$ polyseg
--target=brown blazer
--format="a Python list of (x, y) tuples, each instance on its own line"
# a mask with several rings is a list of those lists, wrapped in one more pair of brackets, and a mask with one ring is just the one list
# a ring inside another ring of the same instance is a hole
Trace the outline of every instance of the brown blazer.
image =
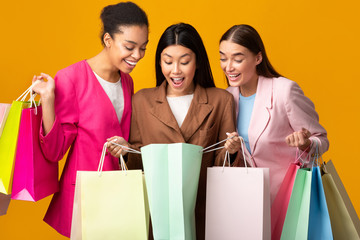
[[(143, 146), (154, 143), (174, 143), (183, 142), (206, 147), (227, 138), (226, 132), (235, 132), (235, 112), (234, 101), (232, 95), (223, 89), (215, 88), (204, 88), (198, 85), (195, 88), (193, 99), (187, 114), (180, 128), (171, 110), (166, 98), (166, 91), (167, 83), (165, 80), (160, 87), (140, 90), (133, 97), (132, 104), (133, 104), (130, 136), (129, 141), (132, 145), (132, 147), (138, 149)], [(196, 207), (196, 222), (197, 240), (205, 239), (205, 211), (206, 189), (206, 180), (207, 168), (216, 165), (220, 165), (223, 161), (225, 153), (224, 149), (212, 152), (204, 153), (202, 161)], [(141, 156), (133, 154), (129, 156), (128, 163), (128, 167), (132, 169), (142, 169)]]

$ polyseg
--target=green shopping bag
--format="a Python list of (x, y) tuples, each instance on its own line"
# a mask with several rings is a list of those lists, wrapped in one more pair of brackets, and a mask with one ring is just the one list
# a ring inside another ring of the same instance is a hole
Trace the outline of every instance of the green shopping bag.
[(21, 101), (15, 100), (11, 105), (5, 125), (0, 139), (0, 192), (6, 194), (11, 194), (11, 189), (13, 172), (14, 158), (15, 160), (17, 142), (20, 123), (21, 115), (23, 109), (31, 107), (31, 101), (24, 102), (26, 94)]
[(141, 152), (148, 195), (149, 205), (154, 239), (185, 239), (187, 240), (196, 239), (195, 220), (195, 207), (202, 156), (202, 147), (184, 143), (176, 143), (174, 144), (152, 144), (141, 148)]
[(296, 176), (285, 219), (281, 236), (281, 240), (307, 240), (308, 236), (309, 210), (310, 210), (310, 199), (311, 187), (312, 173), (309, 168), (298, 169)]

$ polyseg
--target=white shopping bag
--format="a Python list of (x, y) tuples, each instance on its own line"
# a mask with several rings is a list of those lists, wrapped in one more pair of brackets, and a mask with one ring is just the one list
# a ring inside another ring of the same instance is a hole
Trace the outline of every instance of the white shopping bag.
[(271, 239), (270, 210), (270, 197), (269, 174), (269, 168), (227, 167), (222, 167), (210, 167), (207, 171), (206, 219), (206, 240), (216, 240), (220, 239), (224, 240), (239, 239)]

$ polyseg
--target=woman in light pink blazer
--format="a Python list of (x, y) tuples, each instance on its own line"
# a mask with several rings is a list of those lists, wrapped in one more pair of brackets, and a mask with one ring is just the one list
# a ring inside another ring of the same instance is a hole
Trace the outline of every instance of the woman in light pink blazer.
[[(77, 170), (85, 170), (96, 171), (102, 151), (103, 144), (111, 137), (117, 135), (128, 140), (129, 136), (131, 113), (131, 98), (133, 94), (133, 82), (129, 74), (133, 69), (138, 61), (143, 58), (148, 40), (148, 20), (145, 12), (133, 3), (127, 2), (108, 6), (104, 8), (101, 14), (103, 25), (102, 41), (104, 48), (99, 54), (92, 58), (81, 61), (59, 71), (55, 77), (55, 81), (45, 73), (38, 77), (34, 77), (33, 81), (46, 79), (32, 89), (41, 95), (43, 111), (42, 128), (40, 134), (40, 140), (43, 153), (46, 158), (51, 161), (60, 161), (70, 147), (60, 182), (60, 191), (54, 195), (44, 220), (61, 234), (70, 237), (76, 175)], [(104, 170), (115, 170), (119, 169), (118, 159), (108, 154), (104, 163)]]
[[(311, 155), (315, 150), (317, 142), (321, 154), (328, 150), (329, 144), (326, 131), (319, 123), (319, 118), (314, 106), (310, 99), (306, 97), (297, 83), (283, 77), (274, 70), (267, 57), (263, 43), (259, 35), (255, 29), (247, 25), (236, 25), (229, 29), (222, 37), (220, 41), (220, 56), (221, 66), (228, 80), (230, 86), (227, 90), (233, 94), (236, 105), (238, 131), (244, 138), (248, 145), (245, 150), (246, 154), (251, 165), (258, 167), (265, 167), (270, 169), (270, 180), (271, 202), (273, 202), (290, 163), (295, 161), (296, 148)], [(235, 165), (241, 164), (242, 160), (238, 157), (235, 161)]]

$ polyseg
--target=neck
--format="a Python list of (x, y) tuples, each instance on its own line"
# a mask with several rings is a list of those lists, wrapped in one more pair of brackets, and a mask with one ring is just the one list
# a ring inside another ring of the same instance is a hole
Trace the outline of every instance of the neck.
[(257, 75), (247, 84), (239, 86), (239, 90), (242, 96), (247, 97), (251, 96), (256, 93), (257, 89), (258, 81), (258, 75)]
[(195, 90), (195, 87), (193, 83), (186, 89), (183, 89), (185, 90), (181, 92), (173, 91), (173, 90), (169, 84), (167, 82), (166, 95), (168, 97), (176, 97), (188, 95), (193, 94)]
[(120, 74), (118, 69), (112, 65), (108, 55), (105, 49), (103, 49), (99, 54), (87, 60), (88, 63), (93, 71), (103, 79), (110, 82), (116, 82), (120, 79)]

